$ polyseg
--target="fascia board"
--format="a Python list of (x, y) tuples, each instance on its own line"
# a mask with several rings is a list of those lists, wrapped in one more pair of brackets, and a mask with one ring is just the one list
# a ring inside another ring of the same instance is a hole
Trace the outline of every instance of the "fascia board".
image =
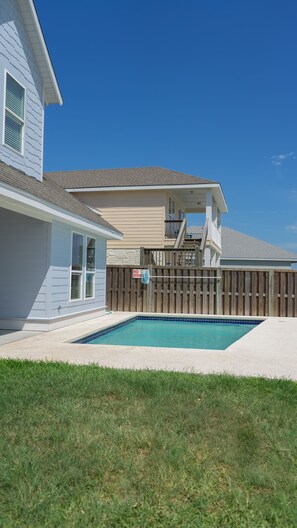
[(120, 191), (150, 190), (169, 190), (192, 189), (205, 189), (216, 190), (218, 194), (220, 209), (223, 212), (228, 212), (227, 205), (220, 184), (189, 184), (185, 185), (164, 185), (142, 186), (131, 186), (97, 187), (92, 187), (88, 188), (84, 187), (76, 188), (65, 188), (65, 190), (71, 193), (86, 192), (97, 192)]
[[(8, 200), (10, 200), (16, 204), (15, 210), (27, 215), (32, 210), (32, 216), (37, 217), (46, 221), (51, 221), (54, 219), (80, 228), (97, 234), (107, 239), (121, 240), (123, 235), (112, 231), (80, 217), (72, 214), (53, 205), (20, 191), (1, 183), (0, 188), (0, 198), (4, 197)], [(2, 206), (10, 209), (9, 202), (6, 201)]]
[(48, 98), (46, 92), (45, 94), (46, 104), (57, 104), (62, 105), (63, 101), (61, 93), (52, 63), (41, 27), (34, 4), (33, 0), (17, 0), (23, 15), (25, 24), (29, 17), (37, 37), (38, 38), (32, 38), (31, 32), (27, 27), (27, 30), (31, 44), (36, 55), (36, 57), (40, 56), (40, 50), (44, 61), (44, 65), (43, 67), (39, 65), (40, 70), (45, 86), (49, 81), (52, 85), (52, 87), (55, 97)]

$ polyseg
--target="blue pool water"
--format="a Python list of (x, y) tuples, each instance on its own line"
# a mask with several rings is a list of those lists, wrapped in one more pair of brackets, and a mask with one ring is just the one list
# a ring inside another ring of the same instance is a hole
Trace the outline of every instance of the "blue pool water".
[(238, 320), (183, 318), (156, 317), (138, 316), (130, 320), (115, 326), (96, 333), (76, 341), (77, 343), (100, 344), (143, 346), (179, 348), (192, 348), (224, 350), (230, 345), (257, 326), (262, 321), (258, 320)]

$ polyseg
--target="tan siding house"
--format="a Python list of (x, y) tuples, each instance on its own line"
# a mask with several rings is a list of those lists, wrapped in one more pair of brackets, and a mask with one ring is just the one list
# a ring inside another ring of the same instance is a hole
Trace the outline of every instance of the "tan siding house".
[(219, 266), (221, 250), (221, 213), (228, 211), (220, 184), (217, 182), (158, 167), (144, 167), (146, 168), (88, 170), (48, 173), (47, 176), (97, 212), (124, 234), (123, 239), (108, 242), (107, 263), (140, 264), (141, 248), (155, 249), (168, 248), (182, 248), (186, 234), (186, 222), (185, 218), (187, 213), (205, 213), (205, 232), (203, 248), (199, 247), (205, 266)]
[(157, 247), (163, 248), (164, 243), (165, 230), (164, 229), (166, 196), (164, 191), (131, 191), (97, 192), (91, 193), (85, 192), (76, 193), (77, 198), (92, 208), (101, 211), (103, 218), (109, 222), (115, 227), (119, 226), (124, 234), (124, 239), (108, 243), (107, 247), (122, 248)]

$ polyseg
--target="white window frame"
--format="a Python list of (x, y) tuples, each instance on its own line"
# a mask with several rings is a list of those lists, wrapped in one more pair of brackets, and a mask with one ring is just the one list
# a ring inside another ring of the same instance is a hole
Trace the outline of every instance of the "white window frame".
[[(20, 83), (18, 79), (15, 78), (9, 71), (5, 69), (4, 72), (4, 86), (3, 109), (3, 124), (2, 143), (5, 147), (11, 150), (21, 156), (24, 156), (24, 149), (25, 127), (26, 105), (26, 90), (25, 86)], [(8, 74), (24, 91), (24, 117), (23, 119), (18, 116), (8, 108), (6, 106), (6, 100), (7, 80)], [(8, 113), (22, 125), (21, 134), (21, 151), (18, 150), (9, 145), (5, 142), (5, 133), (6, 117), (6, 113)]]
[[(85, 271), (84, 290), (85, 300), (95, 299), (95, 284), (96, 264), (96, 238), (92, 236), (86, 236), (85, 251)], [(91, 239), (95, 241), (95, 265), (94, 270), (88, 270), (87, 267), (87, 256), (88, 240), (92, 240)], [(87, 280), (86, 281), (87, 274), (92, 274), (93, 276), (93, 295), (90, 297), (86, 297)]]
[[(95, 236), (86, 235), (80, 232), (76, 231), (71, 231), (71, 240), (70, 263), (69, 290), (69, 302), (74, 303), (95, 299), (96, 277), (96, 269), (97, 247), (97, 240)], [(72, 263), (73, 241), (73, 234), (79, 235), (83, 237), (83, 248), (82, 267), (82, 271), (72, 270)], [(95, 267), (94, 271), (87, 271), (87, 239), (95, 239)], [(77, 299), (71, 299), (71, 291), (72, 275), (76, 275), (81, 274), (81, 280), (80, 297)], [(86, 277), (87, 273), (91, 273), (94, 275), (93, 284), (93, 297), (86, 297)]]
[[(83, 234), (72, 230), (71, 235), (71, 243), (70, 264), (70, 277), (69, 298), (70, 302), (78, 302), (82, 300), (83, 300), (83, 294), (84, 274), (84, 262), (85, 258), (84, 251), (85, 248), (84, 239), (85, 238)], [(75, 270), (72, 269), (73, 263), (72, 259), (73, 251), (73, 239), (74, 235), (78, 235), (83, 237), (83, 246), (82, 265), (82, 269), (81, 271)], [(76, 299), (72, 299), (71, 294), (72, 275), (80, 275), (81, 277), (80, 297)]]
[(171, 221), (172, 220), (175, 218), (175, 201), (170, 195), (169, 197), (168, 213), (168, 217)]

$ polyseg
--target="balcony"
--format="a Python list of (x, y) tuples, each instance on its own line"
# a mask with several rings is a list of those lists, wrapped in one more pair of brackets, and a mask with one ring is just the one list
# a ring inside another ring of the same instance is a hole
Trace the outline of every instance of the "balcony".
[(165, 238), (168, 239), (177, 239), (177, 237), (178, 237), (183, 220), (181, 219), (175, 219), (173, 220), (165, 220)]

